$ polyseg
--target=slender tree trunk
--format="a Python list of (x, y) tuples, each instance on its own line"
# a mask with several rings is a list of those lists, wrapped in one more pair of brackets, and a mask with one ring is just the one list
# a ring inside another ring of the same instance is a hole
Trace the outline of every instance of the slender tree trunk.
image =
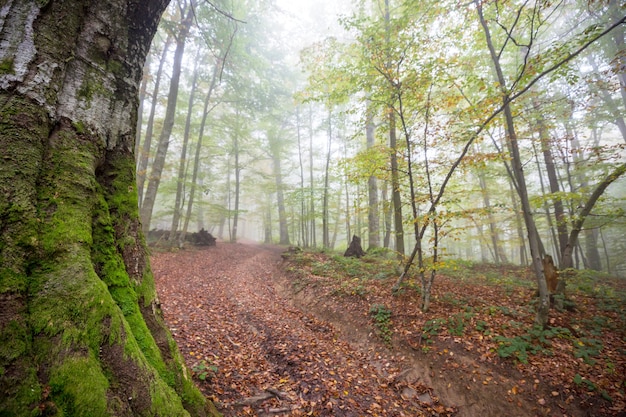
[(184, 240), (178, 241), (177, 236), (180, 219), (182, 214), (183, 206), (184, 183), (186, 182), (186, 172), (188, 165), (188, 158), (187, 151), (191, 127), (191, 115), (192, 117), (198, 76), (198, 65), (199, 59), (196, 57), (194, 70), (192, 78), (191, 87), (188, 103), (180, 158), (177, 177), (177, 184), (174, 208), (170, 230), (169, 239), (169, 245), (173, 246), (177, 245), (181, 247)]
[[(196, 207), (197, 226), (197, 230), (208, 229), (204, 222), (205, 218), (204, 205), (202, 204), (197, 204)], [(204, 189), (204, 176), (197, 176), (197, 185), (200, 189)], [(211, 224), (208, 231), (211, 232), (215, 224)], [(183, 231), (181, 231), (181, 235), (184, 231), (186, 234), (186, 229), (183, 228)], [(184, 241), (184, 237), (180, 241)], [(188, 201), (188, 206), (190, 204)], [(191, 217), (190, 215), (186, 217)]]
[(539, 291), (539, 304), (535, 320), (537, 324), (543, 326), (547, 324), (550, 305), (549, 294), (543, 271), (541, 243), (539, 235), (533, 218), (524, 174), (522, 161), (519, 150), (512, 112), (510, 106), (510, 98), (507, 89), (507, 83), (501, 68), (499, 57), (492, 43), (490, 31), (482, 13), (482, 3), (475, 1), (481, 25), (483, 28), (486, 40), (498, 82), (502, 93), (503, 109), (507, 138), (507, 142), (512, 159), (511, 163), (516, 182), (516, 189), (520, 199), (524, 221), (527, 231), (533, 269), (536, 278)]
[(278, 142), (279, 138), (268, 138), (273, 145), (269, 147), (272, 149), (273, 172), (275, 181), (279, 223), (279, 244), (284, 245), (289, 245), (290, 243), (288, 228), (286, 209), (285, 207), (282, 174), (280, 144)]
[(552, 153), (550, 140), (546, 126), (538, 105), (534, 104), (538, 115), (538, 125), (542, 151), (549, 181), (550, 191), (556, 197), (553, 197), (553, 204), (558, 235), (559, 251), (558, 257), (560, 266), (563, 252), (567, 244), (568, 234), (566, 218), (562, 200), (558, 196), (560, 189), (558, 176)]
[(157, 106), (161, 80), (163, 72), (163, 67), (165, 62), (171, 39), (172, 38), (168, 36), (163, 48), (163, 50), (155, 78), (155, 82), (151, 98), (151, 105), (147, 123), (146, 132), (141, 152), (136, 154), (137, 156), (137, 179), (138, 197), (139, 205), (141, 206), (143, 199), (143, 195), (149, 159), (151, 151), (152, 141), (154, 126), (154, 120)]
[(309, 246), (308, 231), (306, 218), (305, 199), (304, 170), (301, 132), (300, 115), (300, 107), (296, 105), (296, 118), (297, 138), (300, 178), (300, 188), (301, 192), (300, 199), (300, 229), (302, 237), (302, 244), (305, 248)]
[(384, 231), (383, 246), (389, 249), (391, 241), (392, 219), (392, 205), (388, 197), (388, 187), (389, 189), (388, 181), (384, 181), (381, 195), (382, 199), (384, 222), (385, 229)]
[(232, 230), (231, 228), (230, 241), (233, 243), (237, 241), (237, 237), (239, 216), (240, 188), (240, 178), (241, 168), (239, 158), (240, 158), (239, 139), (239, 130), (240, 116), (239, 109), (237, 109), (236, 120), (237, 125), (233, 137), (233, 148), (235, 185), (234, 198), (235, 196), (233, 215)]
[(317, 247), (316, 238), (316, 222), (315, 199), (315, 193), (313, 169), (313, 141), (314, 135), (313, 128), (312, 113), (312, 109), (309, 104), (309, 118), (308, 122), (309, 138), (309, 167), (310, 189), (310, 224), (311, 230), (310, 234), (311, 238), (311, 243), (312, 247)]
[(591, 270), (600, 271), (602, 270), (602, 264), (598, 247), (599, 232), (598, 228), (587, 228), (584, 230), (585, 242), (585, 251), (587, 262), (586, 267)]
[(584, 223), (599, 198), (610, 184), (626, 173), (626, 162), (616, 167), (611, 173), (610, 173), (597, 185), (592, 193), (586, 201), (583, 207), (576, 213), (575, 220), (572, 225), (572, 229), (569, 236), (568, 243), (564, 251), (562, 268), (564, 269), (573, 267), (573, 258), (572, 260), (573, 251), (578, 241), (578, 237), (582, 229)]
[(211, 413), (202, 394), (193, 385), (181, 356), (162, 317), (138, 217), (134, 146), (137, 123), (138, 97), (143, 64), (166, 0), (143, 2), (120, 0), (93, 2), (67, 0), (50, 2), (4, 1), (2, 11), (0, 61), (11, 66), (0, 73), (0, 148), (3, 156), (0, 165), (0, 333), (0, 390), (0, 415), (15, 416), (45, 415), (122, 416), (202, 416)]
[[(377, 179), (375, 175), (371, 174), (368, 178), (368, 244), (369, 248), (375, 248), (380, 246), (380, 226), (379, 222), (380, 216), (379, 212), (378, 191)], [(375, 144), (375, 130), (372, 106), (368, 99), (366, 113), (366, 139), (367, 149), (372, 149)]]
[[(218, 73), (224, 61), (222, 59), (218, 59), (214, 65), (212, 76), (208, 91), (205, 97), (203, 105), (203, 112), (198, 135), (198, 139), (196, 145), (190, 191), (188, 199), (186, 215), (185, 216), (184, 225), (179, 237), (180, 242), (184, 242), (188, 229), (188, 225), (193, 213), (192, 209), (195, 201), (196, 184), (200, 169), (201, 162), (200, 158), (203, 140), (205, 132), (206, 122), (210, 111), (209, 106), (213, 92), (217, 83)], [(223, 236), (223, 217), (219, 229), (218, 236), (221, 240)]]
[(329, 108), (328, 113), (328, 143), (325, 167), (324, 180), (323, 209), (322, 216), (323, 248), (330, 248), (329, 223), (329, 172), (331, 155), (332, 135), (332, 112)]
[[(558, 247), (558, 240), (554, 225), (552, 219), (550, 208), (548, 201), (544, 199), (543, 206), (547, 224), (553, 245), (554, 251), (556, 253), (558, 253), (557, 258), (560, 263), (560, 251)], [(532, 145), (534, 157), (537, 168), (537, 172), (540, 184), (541, 194), (543, 197), (547, 194), (544, 181), (543, 174), (539, 158), (539, 153), (534, 142), (532, 142)]]
[(235, 198), (234, 205), (232, 226), (230, 238), (230, 242), (233, 243), (237, 242), (239, 221), (239, 211), (240, 199), (241, 179), (240, 181), (241, 173), (241, 168), (239, 164), (239, 153), (237, 152), (234, 157), (235, 159), (234, 163), (236, 168), (234, 172), (235, 176)]
[(397, 145), (395, 119), (395, 114), (390, 108), (389, 119), (389, 137), (391, 152), (391, 178), (392, 194), (393, 212), (395, 239), (395, 249), (401, 257), (405, 254), (404, 241), (404, 234), (402, 208), (397, 155)]
[(271, 215), (271, 210), (269, 206), (271, 206), (271, 202), (268, 201), (268, 206), (266, 210), (266, 214), (264, 217), (264, 244), (268, 244), (272, 243), (272, 233), (271, 220), (272, 222)]
[[(477, 175), (483, 201), (483, 206), (487, 211), (487, 217), (489, 224), (489, 233), (493, 249), (492, 254), (494, 262), (497, 264), (505, 260), (503, 258), (504, 255), (501, 251), (500, 247), (498, 229), (492, 211), (491, 213), (492, 208), (490, 200), (489, 189), (488, 191), (485, 172), (479, 169)], [(482, 226), (479, 230), (482, 236)], [(481, 257), (483, 252), (481, 242)]]
[(141, 206), (141, 217), (144, 234), (149, 231), (154, 206), (169, 145), (175, 117), (183, 56), (187, 37), (193, 22), (193, 13), (194, 7), (191, 5), (187, 5), (186, 9), (181, 11), (181, 23), (179, 26), (179, 31), (176, 36), (176, 49), (174, 55), (173, 67), (168, 96), (168, 101), (162, 130), (160, 134), (156, 154), (153, 161), (147, 188)]
[[(350, 244), (352, 236), (352, 232), (351, 225), (352, 221), (351, 210), (350, 196), (348, 175), (347, 168), (348, 167), (344, 167), (343, 184), (345, 195), (345, 216), (346, 236), (346, 240), (348, 245)], [(343, 158), (347, 160), (348, 155), (347, 148), (347, 144), (345, 140), (343, 142)], [(341, 201), (341, 196), (339, 196), (339, 201)]]
[[(395, 239), (395, 249), (401, 258), (405, 255), (402, 206), (398, 166), (398, 157), (396, 123), (396, 115), (393, 107), (396, 100), (395, 91), (390, 95), (390, 101), (387, 108), (387, 114), (389, 126), (389, 144), (391, 152), (390, 159), (393, 212)], [(388, 49), (391, 49), (391, 30), (390, 9), (389, 0), (385, 0), (384, 10), (386, 45)], [(389, 69), (391, 65), (389, 56), (385, 65)]]

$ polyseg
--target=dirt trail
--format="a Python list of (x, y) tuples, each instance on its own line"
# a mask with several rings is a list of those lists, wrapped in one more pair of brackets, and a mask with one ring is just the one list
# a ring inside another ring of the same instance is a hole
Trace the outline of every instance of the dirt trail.
[(281, 248), (239, 244), (219, 244), (208, 249), (155, 254), (152, 264), (165, 317), (190, 367), (207, 375), (207, 382), (200, 384), (207, 394), (212, 396), (225, 416), (253, 415), (386, 416), (451, 415), (453, 410), (440, 405), (429, 389), (406, 377), (394, 363), (394, 359), (372, 349), (365, 351), (342, 340), (335, 327), (302, 312), (281, 296)]

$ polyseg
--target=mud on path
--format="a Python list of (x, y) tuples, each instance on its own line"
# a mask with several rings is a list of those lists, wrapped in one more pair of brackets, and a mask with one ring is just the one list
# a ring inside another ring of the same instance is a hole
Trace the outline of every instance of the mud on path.
[(204, 373), (207, 380), (198, 384), (214, 401), (224, 416), (257, 415), (365, 416), (392, 416), (451, 415), (453, 410), (441, 405), (427, 387), (404, 377), (394, 358), (374, 350), (364, 351), (342, 340), (338, 331), (333, 326), (299, 310), (281, 295), (281, 247), (221, 243), (209, 249), (154, 254), (152, 264), (163, 312), (189, 367), (195, 370), (196, 375)]

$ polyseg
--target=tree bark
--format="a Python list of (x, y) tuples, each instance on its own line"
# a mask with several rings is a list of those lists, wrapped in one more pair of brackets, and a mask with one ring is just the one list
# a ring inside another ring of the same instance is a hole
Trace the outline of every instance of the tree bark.
[(3, 159), (0, 167), (0, 344), (2, 351), (0, 358), (0, 415), (32, 415), (35, 409), (43, 415), (128, 416), (174, 416), (218, 414), (195, 388), (161, 314), (138, 217), (134, 151), (139, 90), (143, 64), (161, 14), (168, 0), (141, 2), (122, 0), (45, 2), (23, 1), (4, 1), (0, 56), (4, 68), (0, 74), (0, 147)]
[(383, 245), (384, 248), (389, 248), (391, 241), (392, 219), (392, 211), (391, 204), (388, 197), (388, 181), (384, 181), (382, 191), (381, 193), (383, 209), (384, 228)]

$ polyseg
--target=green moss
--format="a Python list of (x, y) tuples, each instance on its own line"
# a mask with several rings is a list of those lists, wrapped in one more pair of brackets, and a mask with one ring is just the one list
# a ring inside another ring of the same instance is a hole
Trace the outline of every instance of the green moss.
[[(35, 272), (32, 278), (38, 282), (38, 286), (33, 288), (32, 300), (30, 304), (31, 328), (35, 334), (43, 333), (48, 337), (60, 337), (60, 345), (52, 351), (60, 351), (75, 345), (88, 346), (91, 350), (97, 351), (109, 329), (103, 329), (103, 323), (112, 319), (111, 329), (116, 329), (116, 323), (119, 328), (119, 310), (111, 298), (106, 287), (99, 279), (93, 270), (87, 254), (82, 254), (77, 253), (74, 258), (70, 255), (57, 259), (59, 267)], [(42, 350), (45, 353), (49, 347), (45, 345)], [(114, 334), (107, 337), (120, 337)]]
[(109, 416), (107, 409), (107, 391), (109, 384), (101, 370), (98, 360), (92, 357), (69, 357), (60, 365), (52, 370), (49, 383), (51, 390), (51, 398), (64, 415), (71, 416), (80, 416), (101, 417)]
[(2, 392), (2, 401), (0, 401), (0, 416), (31, 416), (33, 405), (38, 403), (42, 394), (42, 390), (37, 378), (37, 371), (30, 360), (24, 357), (13, 364), (13, 367), (19, 369), (19, 373), (7, 377), (13, 379), (12, 389), (6, 390)]
[(3, 235), (0, 239), (0, 293), (9, 292), (24, 292), (28, 284), (26, 260), (33, 247), (37, 244), (37, 233), (40, 226), (35, 205), (37, 180), (43, 154), (42, 135), (47, 131), (45, 110), (15, 97), (10, 97), (0, 94), (0, 98), (6, 102), (0, 115), (0, 146), (2, 158), (0, 164), (0, 212), (2, 216)]
[(76, 140), (74, 131), (64, 131), (59, 133), (51, 147), (51, 151), (45, 163), (47, 170), (42, 182), (45, 186), (40, 187), (41, 214), (43, 226), (40, 238), (41, 251), (48, 254), (64, 250), (69, 243), (80, 243), (88, 247), (92, 244), (91, 231), (91, 215), (95, 199), (95, 182), (94, 175), (96, 160), (98, 154), (91, 143)]
[[(109, 293), (123, 314), (129, 326), (128, 332), (133, 335), (142, 354), (150, 365), (155, 368), (162, 377), (173, 383), (173, 378), (167, 370), (155, 341), (150, 332), (139, 309), (138, 296), (136, 289), (130, 280), (121, 255), (116, 244), (116, 238), (109, 207), (103, 195), (104, 191), (99, 185), (98, 189), (101, 193), (97, 203), (93, 223), (93, 230), (94, 242), (92, 246), (91, 258), (101, 280), (107, 285)], [(133, 352), (132, 344), (125, 347), (131, 350), (126, 353), (134, 357), (140, 357), (139, 352)]]
[(113, 228), (108, 206), (102, 194), (103, 190), (98, 185), (98, 190), (100, 191), (93, 220), (93, 243), (91, 252), (92, 260), (101, 279), (109, 286), (126, 286), (130, 284), (129, 278), (124, 265), (123, 260), (119, 254), (116, 247), (115, 232)]
[(122, 74), (124, 69), (123, 65), (120, 61), (112, 59), (111, 59), (107, 61), (107, 70), (112, 73), (117, 75), (118, 74)]
[(84, 134), (87, 132), (87, 128), (85, 124), (81, 121), (76, 121), (72, 124), (74, 128), (79, 135)]
[(0, 74), (12, 74), (14, 71), (14, 61), (12, 57), (8, 58), (3, 59), (5, 60), (0, 61)]
[(128, 219), (139, 219), (138, 198), (136, 187), (135, 168), (135, 161), (132, 154), (123, 155), (119, 154), (111, 154), (109, 159), (110, 167), (107, 173), (111, 180), (108, 189), (107, 201), (111, 210)]
[(1, 363), (10, 362), (27, 353), (31, 347), (29, 342), (30, 336), (28, 329), (24, 324), (24, 323), (17, 320), (11, 320), (2, 328), (2, 332), (0, 334), (0, 355)]
[(105, 87), (101, 76), (97, 76), (94, 74), (87, 74), (84, 79), (82, 84), (77, 93), (77, 97), (83, 100), (87, 103), (87, 107), (89, 107), (94, 96), (95, 95), (106, 97), (112, 97), (114, 93)]
[(169, 387), (160, 380), (155, 379), (151, 387), (152, 406), (151, 410), (154, 415), (161, 416), (189, 416), (189, 413), (185, 411), (181, 414), (181, 410), (184, 410), (180, 397)]

